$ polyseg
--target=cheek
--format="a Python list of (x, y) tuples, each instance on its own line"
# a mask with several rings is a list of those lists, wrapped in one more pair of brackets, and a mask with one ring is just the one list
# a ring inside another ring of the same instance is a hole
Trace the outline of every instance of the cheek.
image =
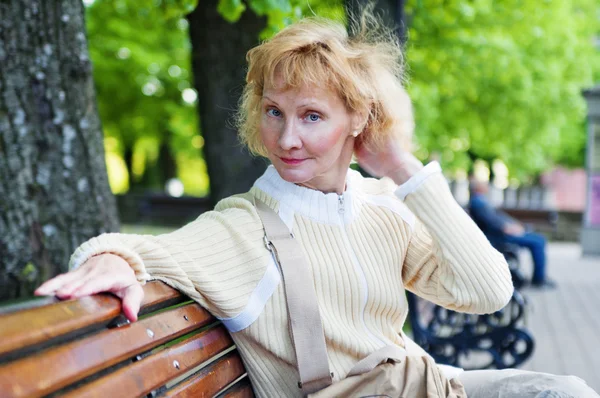
[(266, 148), (271, 152), (277, 144), (278, 138), (279, 133), (277, 127), (273, 123), (269, 123), (269, 121), (263, 119), (259, 126), (259, 136)]
[(324, 155), (337, 153), (336, 149), (339, 150), (342, 146), (346, 138), (347, 138), (345, 132), (347, 130), (342, 127), (338, 127), (328, 131), (324, 134), (315, 135), (310, 144), (311, 150), (314, 154)]

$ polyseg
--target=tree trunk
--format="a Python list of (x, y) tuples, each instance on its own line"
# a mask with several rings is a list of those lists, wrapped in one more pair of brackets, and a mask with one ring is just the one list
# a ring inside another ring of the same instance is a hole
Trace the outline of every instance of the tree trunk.
[(266, 20), (258, 17), (248, 9), (237, 23), (231, 24), (224, 20), (217, 12), (217, 0), (207, 0), (201, 2), (193, 12), (188, 16), (192, 46), (192, 65), (198, 98), (201, 127), (203, 136), (205, 140), (204, 153), (210, 179), (211, 199), (213, 204), (225, 197), (248, 190), (252, 184), (265, 170), (267, 163), (264, 159), (252, 157), (244, 147), (239, 143), (236, 129), (232, 127), (234, 112), (237, 108), (244, 82), (246, 69), (246, 52), (259, 43), (259, 33), (266, 25)]
[(85, 30), (83, 5), (80, 0), (47, 1), (43, 0), (5, 0), (0, 5), (0, 300), (26, 296), (42, 281), (67, 270), (69, 256), (81, 242), (100, 233), (119, 229), (115, 201), (109, 188), (104, 160), (102, 132), (97, 110)]

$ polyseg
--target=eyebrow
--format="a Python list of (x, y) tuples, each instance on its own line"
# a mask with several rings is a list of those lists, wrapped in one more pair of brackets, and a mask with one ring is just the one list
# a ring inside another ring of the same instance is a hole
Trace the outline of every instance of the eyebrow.
[[(309, 100), (308, 102), (302, 103), (303, 104), (299, 105), (299, 108), (303, 108), (312, 106), (316, 106), (325, 107), (325, 105), (317, 100)], [(262, 99), (266, 99), (268, 100), (279, 106), (279, 105), (276, 101), (265, 95), (263, 95)]]
[(269, 97), (264, 95), (263, 96), (263, 97), (261, 98), (266, 99), (278, 105), (278, 103)]
[(310, 100), (312, 101), (309, 101), (300, 105), (300, 107), (308, 107), (315, 106), (320, 107), (324, 107), (326, 106), (322, 103), (318, 101)]

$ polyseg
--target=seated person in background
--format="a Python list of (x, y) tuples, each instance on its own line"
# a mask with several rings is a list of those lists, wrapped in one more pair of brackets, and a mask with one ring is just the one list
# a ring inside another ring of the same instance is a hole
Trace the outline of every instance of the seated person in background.
[(546, 242), (545, 238), (541, 235), (536, 233), (526, 231), (523, 225), (503, 212), (496, 209), (489, 204), (486, 197), (489, 187), (487, 182), (474, 180), (471, 189), (471, 197), (469, 203), (469, 211), (471, 216), (475, 222), (488, 238), (492, 245), (502, 252), (502, 248), (505, 244), (509, 243), (528, 248), (532, 255), (534, 267), (531, 285), (537, 287), (553, 287), (554, 283), (546, 279), (546, 256), (545, 252)]

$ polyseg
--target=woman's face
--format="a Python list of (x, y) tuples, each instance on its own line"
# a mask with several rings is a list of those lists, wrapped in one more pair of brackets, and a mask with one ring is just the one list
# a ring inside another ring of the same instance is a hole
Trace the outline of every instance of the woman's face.
[(261, 138), (268, 152), (268, 157), (280, 175), (284, 180), (328, 193), (333, 192), (340, 193), (344, 191), (347, 171), (352, 156), (354, 144), (353, 130), (358, 130), (358, 118), (346, 109), (345, 105), (337, 93), (325, 87), (310, 87), (287, 89), (266, 86), (264, 90), (261, 106), (262, 115), (260, 126)]

